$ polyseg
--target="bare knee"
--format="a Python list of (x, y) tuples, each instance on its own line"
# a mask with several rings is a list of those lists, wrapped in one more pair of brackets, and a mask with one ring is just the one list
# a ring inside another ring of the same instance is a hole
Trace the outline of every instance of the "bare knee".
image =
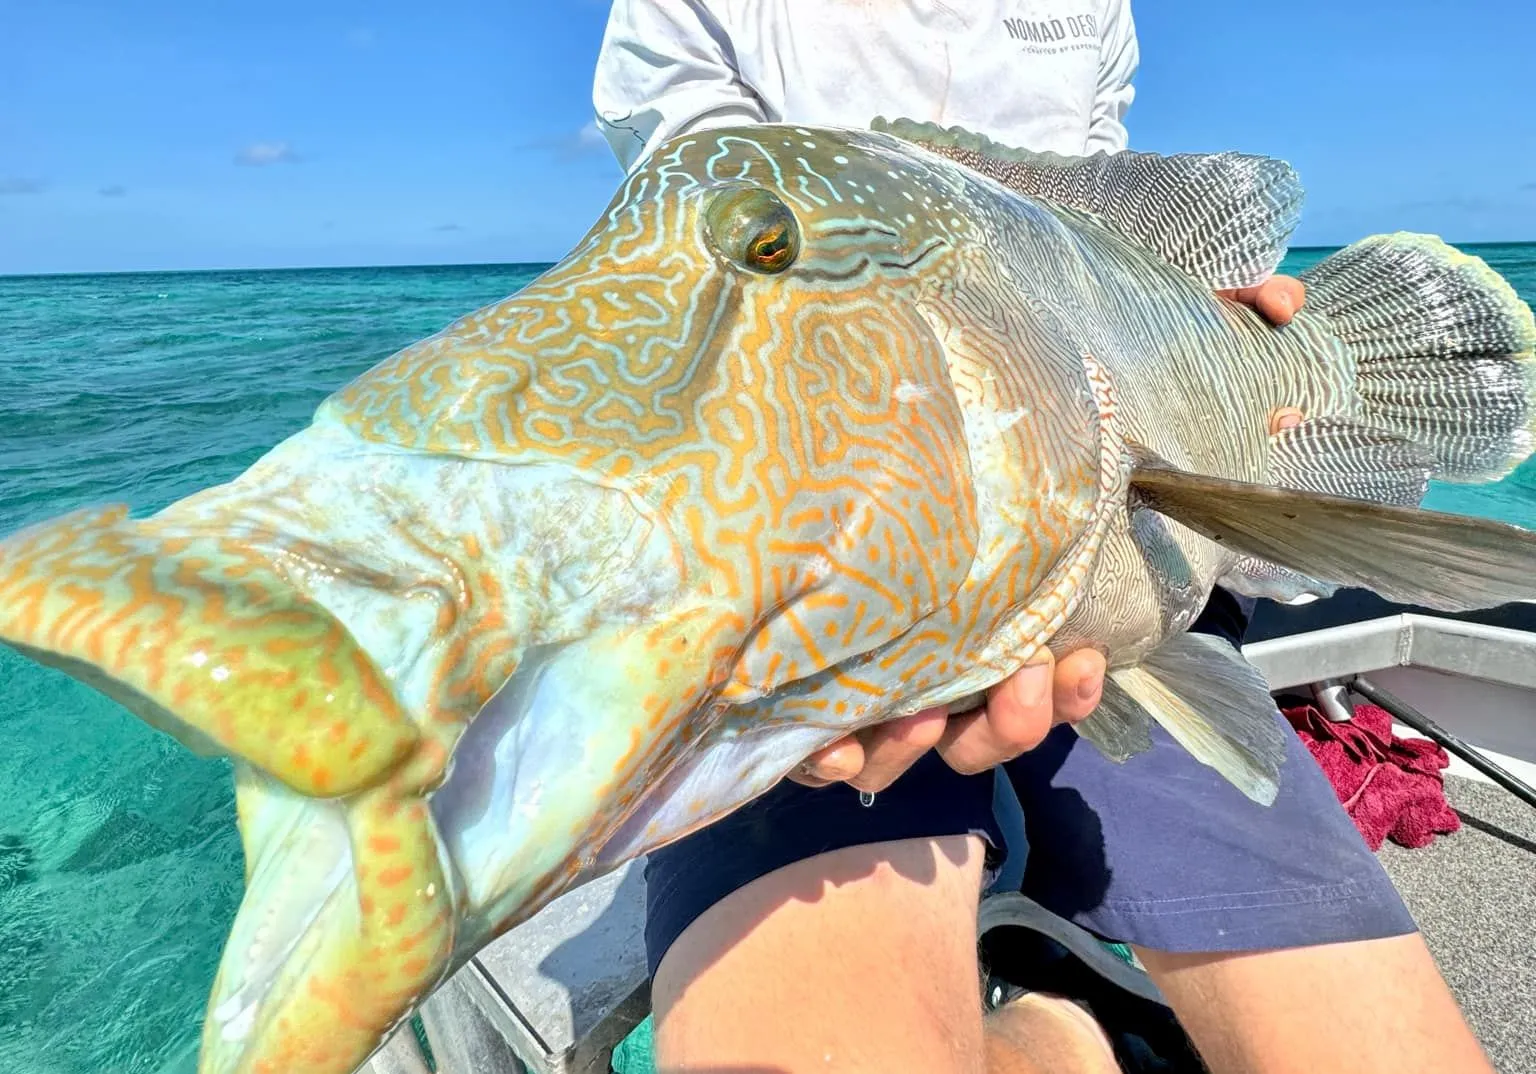
[(734, 891), (690, 924), (663, 957), (652, 984), (659, 1069), (712, 1069), (881, 1071), (915, 1069), (974, 1074), (983, 1062), (981, 1010), (976, 963), (976, 913), (983, 867), (982, 841), (970, 836), (906, 840), (840, 850), (790, 865)]
[(1063, 997), (1027, 993), (989, 1015), (986, 1021), (986, 1074), (1118, 1074), (1120, 1068), (1108, 1036), (1088, 1012)]
[[(1421, 1074), (1449, 1070), (1474, 1074), (1493, 1073), (1420, 935), (1414, 935), (1261, 952), (1176, 954), (1140, 949), (1138, 953), (1214, 1074), (1265, 1074), (1302, 1070), (1347, 1070), (1361, 1074)], [(1302, 1032), (1301, 1027), (1329, 1025), (1328, 1033)]]

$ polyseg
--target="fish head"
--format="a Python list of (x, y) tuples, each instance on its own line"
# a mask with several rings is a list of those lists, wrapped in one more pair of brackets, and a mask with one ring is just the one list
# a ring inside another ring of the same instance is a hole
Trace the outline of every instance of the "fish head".
[[(506, 301), (481, 309), (383, 363), (329, 399), (317, 416), (363, 441), (439, 458), (483, 461), (498, 473), (526, 475), (485, 555), (523, 564), (515, 590), (520, 651), (516, 666), (476, 712), (432, 809), (483, 932), (505, 927), (594, 869), (623, 863), (598, 852), (731, 710), (884, 643), (951, 598), (974, 552), (975, 527), (962, 415), (950, 382), (943, 338), (923, 305), (946, 284), (948, 257), (965, 236), (959, 208), (947, 200), (958, 168), (878, 134), (773, 126), (723, 129), (674, 139), (626, 179), (596, 223), (565, 258)], [(719, 798), (714, 785), (696, 796), (701, 808), (668, 813), (625, 851), (630, 856), (699, 824)], [(579, 523), (597, 499), (616, 505), (603, 523)], [(540, 491), (558, 475), (573, 492), (551, 499)], [(583, 581), (550, 586), (570, 571)]]
[(740, 768), (720, 763), (679, 784), (738, 711), (887, 643), (953, 597), (975, 555), (976, 517), (961, 411), (926, 298), (946, 286), (964, 219), (946, 200), (945, 166), (872, 134), (755, 126), (675, 139), (627, 179), (600, 220), (565, 258), (519, 292), (388, 358), (322, 403), (312, 423), (233, 480), (137, 521), (118, 509), (82, 512), (0, 541), (0, 638), (100, 688), (191, 747), (236, 758), (248, 885), (208, 1008), (201, 1068), (207, 1074), (299, 1069), (344, 1074), (368, 1056), (458, 964), (575, 883), (679, 836), (771, 786), (816, 744), (889, 710), (889, 695), (773, 709), (773, 720), (815, 731)]

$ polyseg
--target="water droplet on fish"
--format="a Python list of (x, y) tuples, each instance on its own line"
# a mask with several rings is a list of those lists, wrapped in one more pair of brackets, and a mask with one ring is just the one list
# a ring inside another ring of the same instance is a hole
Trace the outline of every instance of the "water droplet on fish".
[(875, 793), (867, 791), (860, 791), (859, 796), (859, 800), (861, 805), (866, 808), (873, 806), (875, 799)]

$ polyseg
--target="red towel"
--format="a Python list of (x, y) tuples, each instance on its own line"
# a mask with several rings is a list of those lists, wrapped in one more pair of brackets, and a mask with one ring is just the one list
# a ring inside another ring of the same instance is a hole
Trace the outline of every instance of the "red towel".
[(1461, 821), (1445, 797), (1442, 770), (1450, 763), (1446, 750), (1425, 738), (1400, 739), (1393, 734), (1391, 715), (1378, 706), (1358, 704), (1353, 722), (1333, 723), (1311, 705), (1284, 710), (1287, 717), (1329, 779), (1337, 795), (1373, 851), (1378, 850), (1386, 839), (1412, 849), (1430, 844), (1437, 833), (1457, 832)]

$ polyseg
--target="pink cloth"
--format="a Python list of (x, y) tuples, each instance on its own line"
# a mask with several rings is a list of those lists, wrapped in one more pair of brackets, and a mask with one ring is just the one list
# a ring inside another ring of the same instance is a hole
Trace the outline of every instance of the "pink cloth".
[(1456, 832), (1461, 821), (1445, 798), (1443, 772), (1450, 758), (1441, 746), (1422, 738), (1400, 739), (1393, 734), (1390, 713), (1372, 704), (1357, 705), (1353, 722), (1334, 723), (1310, 705), (1285, 710), (1285, 714), (1327, 776), (1336, 793), (1373, 852), (1387, 839), (1410, 849), (1428, 845), (1436, 835)]

